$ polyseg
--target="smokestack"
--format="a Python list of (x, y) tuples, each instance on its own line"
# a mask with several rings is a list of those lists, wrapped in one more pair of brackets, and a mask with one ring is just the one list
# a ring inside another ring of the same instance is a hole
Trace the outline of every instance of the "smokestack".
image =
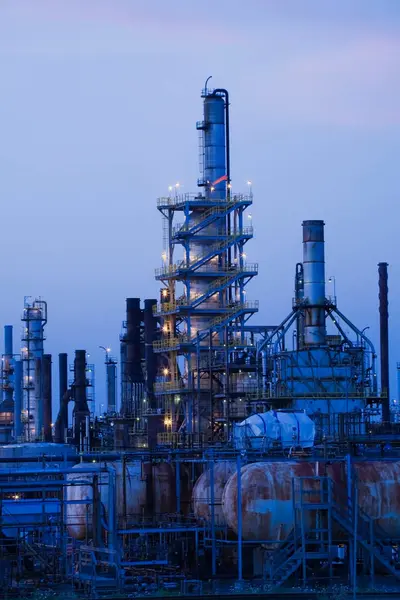
[(378, 264), (379, 282), (379, 302), (380, 324), (380, 352), (381, 374), (382, 413), (382, 421), (386, 422), (390, 422), (390, 407), (389, 384), (389, 353), (388, 330), (388, 270), (387, 272), (388, 263), (382, 262)]
[(15, 361), (14, 366), (14, 435), (15, 439), (19, 438), (22, 434), (22, 421), (21, 417), (22, 409), (22, 361)]
[(116, 364), (112, 358), (108, 358), (106, 362), (107, 388), (107, 412), (110, 413), (116, 412), (116, 382), (117, 378), (116, 369)]
[(67, 353), (60, 353), (59, 356), (59, 408), (60, 412), (59, 419), (60, 420), (59, 431), (60, 442), (65, 442), (65, 431), (68, 427), (68, 404), (63, 401), (65, 395), (68, 389), (68, 357)]
[(144, 381), (141, 363), (141, 332), (142, 312), (140, 308), (140, 298), (127, 298), (127, 307), (126, 350), (125, 372), (126, 384), (126, 388), (124, 394), (124, 401), (121, 410), (123, 414), (134, 414), (139, 403), (143, 399), (144, 389)]
[(44, 354), (43, 359), (43, 422), (44, 438), (45, 442), (52, 442), (52, 430), (51, 426), (52, 420), (52, 356), (49, 354)]
[(155, 408), (155, 403), (154, 386), (157, 370), (157, 356), (153, 350), (153, 342), (155, 341), (157, 332), (157, 319), (154, 315), (152, 307), (157, 306), (157, 299), (145, 299), (144, 304), (144, 328), (145, 350), (146, 380), (146, 388), (147, 396), (150, 408)]
[(324, 222), (321, 220), (309, 220), (303, 222), (303, 263), (304, 285), (305, 314), (304, 335), (304, 343), (306, 346), (313, 345), (324, 345), (326, 338), (325, 315), (325, 270), (324, 247)]
[(82, 439), (89, 436), (89, 431), (86, 431), (86, 417), (90, 415), (87, 401), (86, 390), (87, 386), (86, 375), (86, 350), (75, 350), (74, 373), (74, 382), (73, 386), (74, 402), (73, 416), (74, 418), (74, 443), (79, 446), (80, 444), (82, 433)]

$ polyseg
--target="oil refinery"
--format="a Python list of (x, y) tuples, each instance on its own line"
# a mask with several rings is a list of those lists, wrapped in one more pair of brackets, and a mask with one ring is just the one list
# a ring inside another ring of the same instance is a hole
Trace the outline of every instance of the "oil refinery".
[[(378, 263), (380, 346), (377, 350), (362, 328), (341, 310), (339, 300), (326, 292), (324, 221), (304, 219), (298, 241), (303, 250), (302, 261), (293, 266), (294, 290), (278, 324), (257, 324), (259, 304), (252, 296), (251, 282), (258, 274), (258, 263), (247, 263), (246, 248), (254, 233), (248, 210), (254, 201), (251, 184), (245, 194), (233, 188), (230, 161), (230, 101), (227, 89), (208, 89), (202, 90), (203, 118), (195, 124), (200, 139), (200, 172), (196, 193), (183, 193), (177, 186), (156, 201), (164, 232), (162, 266), (155, 271), (155, 298), (141, 300), (139, 288), (126, 301), (126, 315), (122, 323), (119, 358), (104, 346), (107, 404), (99, 417), (94, 406), (94, 368), (85, 349), (77, 349), (71, 367), (67, 354), (61, 352), (57, 360), (46, 352), (46, 326), (52, 310), (42, 298), (24, 298), (21, 343), (16, 352), (12, 326), (5, 325), (1, 376), (0, 437), (0, 568), (3, 597), (25, 597), (39, 588), (90, 598), (220, 595), (270, 593), (343, 585), (355, 594), (359, 589), (398, 588), (400, 576), (400, 426), (390, 404), (388, 334), (388, 264)], [(53, 384), (57, 381), (59, 390), (53, 403)]]

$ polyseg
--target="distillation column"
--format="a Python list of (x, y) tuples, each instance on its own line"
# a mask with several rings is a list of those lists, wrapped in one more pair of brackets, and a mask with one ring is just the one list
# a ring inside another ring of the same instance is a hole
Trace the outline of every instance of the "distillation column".
[(305, 315), (304, 332), (304, 344), (307, 346), (324, 345), (326, 340), (325, 307), (325, 268), (324, 245), (324, 222), (321, 220), (309, 220), (303, 222), (303, 264), (304, 286)]
[(43, 357), (44, 328), (47, 322), (47, 306), (46, 302), (40, 300), (36, 300), (32, 303), (25, 301), (25, 305), (22, 318), (24, 325), (22, 341), (25, 344), (22, 349), (23, 375), (23, 414), (25, 426), (25, 437), (26, 441), (33, 441), (40, 438), (43, 432), (43, 375), (41, 366)]

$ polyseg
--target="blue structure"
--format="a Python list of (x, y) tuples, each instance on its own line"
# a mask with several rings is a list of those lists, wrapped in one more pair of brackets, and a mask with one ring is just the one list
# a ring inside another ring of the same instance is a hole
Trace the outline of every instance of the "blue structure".
[[(296, 265), (295, 296), (292, 311), (276, 329), (258, 345), (258, 355), (263, 356), (261, 385), (264, 395), (275, 408), (294, 408), (304, 410), (309, 414), (324, 421), (327, 429), (331, 430), (339, 412), (360, 415), (367, 409), (378, 409), (381, 400), (377, 395), (376, 356), (373, 344), (336, 306), (336, 297), (327, 297), (325, 289), (324, 221), (303, 221), (303, 262)], [(288, 348), (289, 331), (293, 332), (293, 349)], [(328, 323), (335, 332), (327, 334)], [(347, 333), (347, 329), (351, 329), (352, 337)]]
[(47, 322), (47, 303), (39, 299), (34, 300), (33, 302), (26, 298), (22, 318), (24, 325), (22, 340), (23, 346), (21, 352), (21, 356), (23, 363), (23, 411), (24, 433), (25, 441), (34, 441), (41, 438), (43, 434), (43, 379), (42, 364), (44, 349), (43, 345), (44, 341), (44, 328)]
[[(154, 343), (154, 351), (164, 354), (167, 364), (159, 374), (155, 390), (166, 413), (165, 424), (167, 431), (173, 432), (183, 428), (189, 433), (211, 432), (226, 435), (229, 407), (236, 408), (236, 397), (250, 385), (245, 363), (242, 369), (237, 368), (237, 354), (253, 344), (245, 324), (250, 316), (258, 310), (258, 302), (247, 302), (245, 286), (258, 273), (258, 264), (247, 264), (243, 246), (253, 237), (253, 228), (244, 224), (244, 212), (253, 202), (252, 194), (234, 194), (231, 188), (229, 126), (229, 95), (225, 89), (206, 89), (201, 93), (204, 100), (204, 117), (196, 126), (200, 133), (201, 177), (197, 184), (202, 190), (195, 194), (176, 194), (158, 199), (158, 208), (164, 218), (168, 232), (168, 243), (163, 253), (164, 265), (156, 271), (156, 279), (163, 283), (160, 302), (154, 313), (162, 319), (162, 338)], [(182, 213), (184, 220), (180, 223), (175, 223), (175, 215)], [(173, 258), (179, 247), (182, 248), (182, 259)]]

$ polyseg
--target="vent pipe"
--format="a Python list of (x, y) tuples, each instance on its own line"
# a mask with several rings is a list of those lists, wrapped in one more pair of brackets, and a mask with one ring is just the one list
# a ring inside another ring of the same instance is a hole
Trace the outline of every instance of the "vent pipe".
[(18, 360), (14, 364), (14, 436), (17, 441), (22, 435), (23, 430), (22, 425), (22, 362)]
[(303, 222), (303, 264), (304, 286), (305, 315), (304, 332), (304, 344), (307, 346), (324, 345), (326, 340), (325, 311), (325, 269), (324, 246), (324, 222), (321, 220), (309, 220)]
[(44, 354), (42, 363), (43, 377), (43, 422), (44, 442), (52, 442), (52, 429), (51, 425), (52, 421), (52, 356), (49, 354)]
[(87, 431), (86, 423), (87, 421), (86, 417), (90, 415), (87, 401), (86, 358), (86, 350), (75, 350), (73, 395), (74, 401), (73, 417), (74, 419), (74, 443), (78, 446), (82, 446), (82, 440), (89, 437), (89, 431)]
[(157, 306), (157, 299), (144, 299), (144, 331), (145, 353), (146, 379), (146, 389), (148, 402), (150, 408), (156, 408), (155, 403), (154, 386), (157, 370), (157, 356), (153, 350), (153, 342), (155, 341), (157, 334), (157, 319), (154, 315), (153, 308)]
[(382, 422), (390, 422), (390, 407), (389, 384), (389, 353), (388, 330), (388, 320), (389, 316), (388, 311), (388, 263), (384, 262), (378, 263), (379, 283), (379, 302), (380, 324), (380, 362), (381, 368)]

